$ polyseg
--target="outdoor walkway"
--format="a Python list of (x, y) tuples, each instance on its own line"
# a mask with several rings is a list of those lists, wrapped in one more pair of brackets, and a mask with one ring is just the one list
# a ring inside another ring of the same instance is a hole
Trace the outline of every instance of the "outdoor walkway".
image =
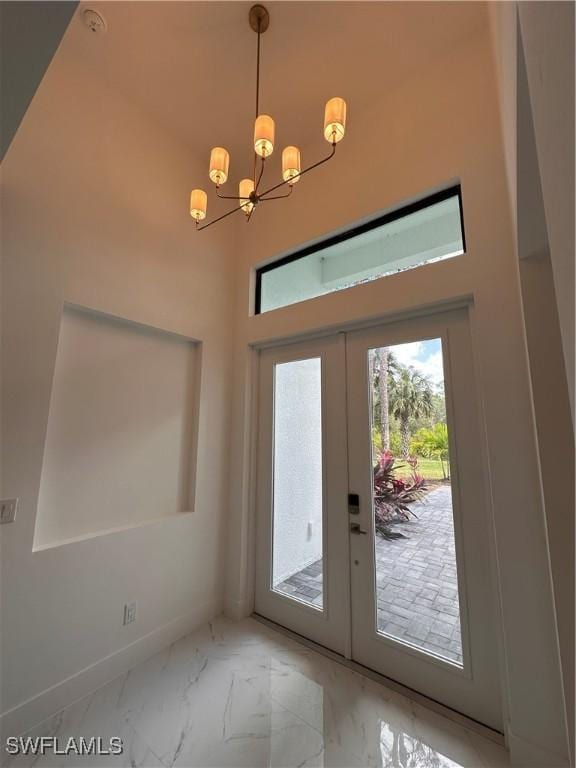
[[(453, 525), (450, 486), (442, 486), (427, 494), (424, 500), (411, 506), (418, 518), (394, 527), (407, 537), (391, 541), (377, 536), (376, 546), (378, 629), (385, 633), (462, 664), (462, 656)], [(298, 599), (321, 606), (322, 596), (322, 581), (321, 560), (281, 583), (276, 589)]]
[(461, 664), (462, 658), (453, 524), (450, 486), (443, 486), (428, 493), (423, 501), (411, 506), (418, 518), (394, 528), (407, 537), (391, 541), (378, 538), (376, 546), (378, 598), (378, 625), (380, 630), (424, 648)]

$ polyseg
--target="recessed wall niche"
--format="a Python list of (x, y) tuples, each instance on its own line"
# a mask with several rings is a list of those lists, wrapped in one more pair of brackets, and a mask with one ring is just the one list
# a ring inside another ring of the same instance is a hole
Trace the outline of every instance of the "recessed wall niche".
[(40, 549), (103, 532), (129, 527), (186, 511), (191, 507), (200, 356), (198, 343), (181, 336), (81, 308), (66, 306), (62, 314), (48, 420), (33, 549)]

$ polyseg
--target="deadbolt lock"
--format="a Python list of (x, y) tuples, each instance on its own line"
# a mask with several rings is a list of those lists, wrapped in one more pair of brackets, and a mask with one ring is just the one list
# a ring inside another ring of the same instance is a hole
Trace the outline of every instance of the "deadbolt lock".
[(354, 515), (358, 515), (360, 512), (360, 508), (359, 495), (354, 493), (348, 493), (348, 508), (349, 514)]

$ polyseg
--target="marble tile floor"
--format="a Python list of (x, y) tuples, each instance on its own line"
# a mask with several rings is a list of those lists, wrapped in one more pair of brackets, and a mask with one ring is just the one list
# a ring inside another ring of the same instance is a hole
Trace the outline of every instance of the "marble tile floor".
[(29, 766), (131, 766), (135, 768), (204, 768), (213, 767), (246, 768), (356, 768), (374, 766), (396, 768), (502, 768), (509, 765), (505, 749), (492, 742), (251, 619), (236, 623), (220, 618), (174, 644), (33, 729), (27, 736), (55, 736), (61, 746), (71, 737), (123, 738), (124, 754), (110, 757), (14, 756), (4, 763), (9, 768)]

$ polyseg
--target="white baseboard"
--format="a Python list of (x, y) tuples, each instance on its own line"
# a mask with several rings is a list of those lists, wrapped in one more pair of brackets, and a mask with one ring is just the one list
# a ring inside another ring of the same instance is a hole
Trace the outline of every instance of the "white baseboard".
[(212, 619), (222, 611), (220, 601), (209, 601), (196, 608), (193, 612), (177, 618), (147, 634), (116, 652), (90, 665), (2, 714), (0, 718), (0, 736), (2, 745), (8, 736), (19, 736), (48, 718), (117, 677), (123, 674), (164, 648)]
[(569, 764), (569, 760), (566, 756), (550, 751), (523, 738), (518, 736), (508, 729), (507, 738), (507, 742), (510, 754), (511, 765), (520, 768), (568, 768)]

